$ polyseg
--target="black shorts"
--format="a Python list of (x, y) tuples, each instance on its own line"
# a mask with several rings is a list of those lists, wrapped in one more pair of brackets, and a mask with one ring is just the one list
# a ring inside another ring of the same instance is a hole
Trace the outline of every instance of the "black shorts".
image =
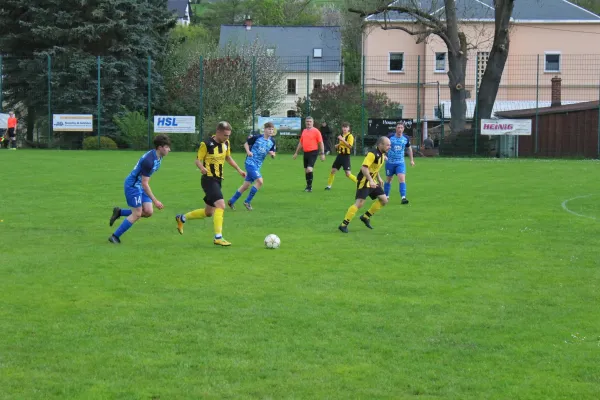
[(203, 175), (201, 178), (201, 185), (205, 195), (203, 199), (206, 204), (214, 207), (217, 201), (223, 199), (223, 195), (221, 189), (221, 179), (216, 178)]
[(342, 169), (345, 171), (351, 171), (351, 162), (350, 155), (348, 154), (338, 154), (331, 167), (338, 170)]
[(380, 185), (378, 185), (374, 188), (366, 187), (359, 189), (357, 189), (355, 199), (365, 199), (369, 197), (374, 200), (378, 198), (379, 196), (384, 195), (385, 195), (385, 193), (383, 189)]
[(15, 138), (16, 136), (15, 132), (15, 128), (8, 128), (8, 136), (11, 138)]
[(313, 150), (315, 151), (304, 152), (304, 168), (313, 167), (314, 167), (316, 161), (318, 157), (318, 150)]

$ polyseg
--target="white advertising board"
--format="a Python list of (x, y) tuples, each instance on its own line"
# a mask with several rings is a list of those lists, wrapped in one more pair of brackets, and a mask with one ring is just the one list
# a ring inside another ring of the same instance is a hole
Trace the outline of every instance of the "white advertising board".
[(154, 117), (154, 133), (196, 133), (195, 116), (164, 116), (158, 115)]
[(528, 119), (501, 119), (497, 120), (485, 119), (481, 119), (481, 135), (532, 135), (532, 120)]
[(53, 131), (62, 132), (74, 131), (83, 132), (93, 132), (93, 115), (89, 114), (53, 114)]

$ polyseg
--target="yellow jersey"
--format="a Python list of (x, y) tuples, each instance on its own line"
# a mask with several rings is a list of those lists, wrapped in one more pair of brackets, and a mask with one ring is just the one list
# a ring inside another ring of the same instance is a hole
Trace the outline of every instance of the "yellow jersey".
[(218, 143), (213, 136), (205, 141), (201, 142), (196, 159), (203, 161), (203, 165), (207, 170), (207, 176), (219, 179), (223, 179), (223, 166), (226, 160), (226, 157), (231, 155), (229, 139), (223, 143)]
[(349, 131), (346, 135), (342, 134), (343, 138), (348, 144), (350, 146), (348, 146), (344, 143), (340, 141), (338, 144), (338, 146), (337, 150), (338, 154), (346, 155), (350, 155), (351, 154), (351, 150), (354, 143), (354, 138), (353, 136)]
[[(364, 159), (361, 165), (367, 167), (369, 171), (370, 176), (377, 182), (377, 178), (379, 171), (383, 165), (384, 161), (384, 155), (377, 149), (368, 153)], [(361, 189), (365, 187), (370, 187), (369, 180), (363, 173), (361, 167), (361, 171), (357, 174), (357, 189)]]

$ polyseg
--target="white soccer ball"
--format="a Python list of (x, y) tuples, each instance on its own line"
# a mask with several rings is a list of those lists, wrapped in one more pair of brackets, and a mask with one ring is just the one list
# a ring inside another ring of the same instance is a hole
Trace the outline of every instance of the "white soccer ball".
[(265, 245), (267, 249), (276, 249), (280, 247), (281, 240), (280, 239), (277, 235), (273, 234), (268, 234), (264, 240)]

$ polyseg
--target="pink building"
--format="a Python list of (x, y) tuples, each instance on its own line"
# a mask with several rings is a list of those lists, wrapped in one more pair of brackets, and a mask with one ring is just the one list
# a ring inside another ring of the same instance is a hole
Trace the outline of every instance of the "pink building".
[[(555, 76), (562, 79), (562, 100), (566, 103), (598, 100), (600, 84), (600, 16), (565, 0), (516, 0), (514, 8), (510, 35), (511, 41), (509, 55), (495, 105), (494, 111), (505, 111), (550, 105), (551, 81)], [(385, 22), (389, 26), (403, 26), (413, 30), (417, 28), (408, 15), (390, 11), (384, 17), (384, 13), (368, 16), (363, 34), (363, 54), (365, 58), (364, 78), (366, 90), (384, 92), (401, 105), (398, 116), (409, 118), (435, 120), (439, 103), (446, 117), (450, 117), (450, 99), (448, 87), (446, 44), (438, 37), (432, 35), (417, 42), (418, 37), (400, 30), (382, 29)], [(493, 38), (494, 26), (493, 0), (457, 0), (457, 12), (462, 21), (460, 27), (467, 37), (470, 44), (466, 84), (467, 93), (471, 95), (467, 102), (467, 118), (473, 119), (475, 88), (483, 75)], [(444, 19), (443, 2), (438, 0), (420, 0), (421, 9)]]

